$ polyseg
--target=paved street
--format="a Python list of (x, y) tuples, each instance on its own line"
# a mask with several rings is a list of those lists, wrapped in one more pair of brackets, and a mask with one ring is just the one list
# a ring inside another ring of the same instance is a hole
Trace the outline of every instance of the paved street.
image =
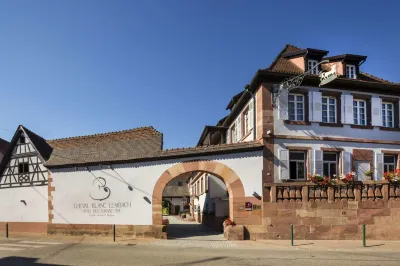
[[(308, 245), (293, 247), (289, 247), (286, 242), (281, 246), (266, 246), (262, 244), (253, 242), (245, 242), (235, 248), (225, 247), (217, 248), (199, 248), (164, 246), (157, 246), (150, 243), (144, 243), (140, 242), (128, 244), (80, 243), (69, 243), (35, 241), (23, 242), (16, 240), (0, 240), (0, 265), (27, 265), (31, 266), (58, 265), (83, 265), (87, 266), (102, 265), (230, 265), (322, 265), (326, 266), (333, 265), (400, 265), (400, 255), (397, 250), (386, 252), (374, 249), (375, 247), (367, 248), (363, 251), (337, 251), (308, 249)], [(152, 240), (157, 242), (169, 240)]]

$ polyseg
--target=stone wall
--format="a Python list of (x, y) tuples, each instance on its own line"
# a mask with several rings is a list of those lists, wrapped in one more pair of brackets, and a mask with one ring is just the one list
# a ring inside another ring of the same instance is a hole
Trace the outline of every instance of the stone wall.
[(362, 238), (362, 224), (366, 224), (367, 239), (375, 239), (400, 240), (398, 225), (400, 220), (400, 185), (391, 184), (386, 181), (364, 181), (363, 183), (359, 182), (353, 185), (346, 184), (336, 185), (329, 187), (321, 187), (309, 182), (266, 185), (263, 207), (263, 225), (246, 226), (247, 237), (251, 239), (290, 239), (290, 224), (294, 225), (294, 239), (337, 240), (342, 239), (357, 240)]
[[(48, 229), (48, 235), (74, 235), (78, 236), (82, 235), (101, 236), (113, 236), (113, 225), (109, 225), (95, 224), (91, 225), (85, 224), (49, 224)], [(161, 225), (116, 225), (115, 231), (117, 237), (126, 236), (138, 238), (166, 238), (165, 230), (165, 226)]]

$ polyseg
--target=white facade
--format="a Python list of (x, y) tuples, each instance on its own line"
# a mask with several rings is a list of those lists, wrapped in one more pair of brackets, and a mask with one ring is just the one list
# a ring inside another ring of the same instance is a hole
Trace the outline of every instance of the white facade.
[(0, 222), (48, 222), (48, 186), (38, 186), (36, 187), (30, 187), (12, 188), (0, 189)]
[(250, 141), (254, 140), (254, 133), (256, 123), (254, 122), (256, 118), (255, 113), (256, 115), (255, 108), (255, 99), (250, 99), (246, 105), (242, 109), (239, 114), (229, 126), (227, 133), (227, 139), (226, 143), (234, 143), (246, 141)]
[[(355, 170), (359, 176), (359, 180), (369, 179), (364, 174), (368, 171), (373, 171), (373, 179), (379, 180), (384, 170), (384, 151), (389, 151), (394, 154), (400, 154), (400, 145), (369, 143), (363, 141), (400, 141), (400, 132), (395, 130), (382, 130), (382, 127), (399, 128), (399, 122), (394, 119), (400, 114), (395, 114), (399, 109), (399, 97), (384, 95), (326, 88), (312, 88), (300, 87), (309, 91), (303, 96), (308, 96), (309, 102), (308, 110), (309, 114), (308, 119), (310, 124), (292, 124), (285, 121), (298, 120), (289, 109), (290, 97), (286, 94), (280, 94), (278, 108), (274, 110), (274, 144), (275, 164), (275, 181), (293, 179), (291, 168), (297, 167), (297, 171), (303, 172), (303, 163), (299, 169), (293, 158), (291, 162), (289, 152), (300, 148), (311, 148), (306, 153), (305, 161), (308, 173), (325, 175), (329, 163), (324, 158), (324, 153), (329, 153), (328, 149), (340, 150), (337, 154), (337, 164), (341, 166), (337, 171), (336, 176)], [(328, 107), (326, 102), (322, 102), (322, 92), (340, 92), (340, 105), (336, 102)], [(372, 160), (353, 160), (352, 155), (355, 149), (372, 151)], [(312, 140), (313, 137), (319, 138), (323, 137), (336, 138), (339, 141), (325, 140)], [(323, 112), (327, 107), (334, 114), (329, 119), (329, 112), (325, 112), (325, 120), (323, 120)], [(384, 102), (390, 102), (390, 116), (388, 116), (387, 105), (383, 106)], [(326, 126), (330, 123), (341, 123), (343, 126)], [(363, 97), (370, 97), (370, 105), (365, 101)], [(351, 138), (354, 142), (340, 141), (339, 140)], [(341, 106), (341, 116), (338, 117), (338, 107)], [(362, 102), (361, 111), (359, 103), (354, 101), (358, 99)], [(304, 100), (303, 115), (307, 107)], [(355, 124), (361, 128), (351, 127)], [(299, 121), (306, 121), (306, 117)], [(300, 179), (307, 179), (306, 175)], [(395, 164), (397, 164), (398, 156), (397, 156)], [(297, 102), (293, 101), (298, 108)], [(370, 112), (371, 116), (366, 115)]]
[(22, 127), (18, 129), (14, 141), (14, 147), (10, 158), (4, 158), (7, 162), (3, 172), (0, 177), (0, 222), (48, 222), (48, 202), (47, 169), (44, 167), (37, 151), (30, 139), (23, 131)]
[[(89, 167), (89, 171), (82, 167), (76, 170), (72, 168), (52, 170), (53, 185), (57, 190), (52, 193), (54, 210), (53, 211), (54, 216), (53, 223), (88, 224), (116, 224), (149, 225), (153, 224), (152, 217), (152, 202), (153, 191), (156, 183), (163, 172), (183, 160), (166, 160), (157, 162), (135, 163), (120, 165), (113, 165), (113, 169), (94, 167)], [(255, 192), (262, 195), (262, 151), (210, 156), (206, 158), (224, 164), (232, 169), (240, 178), (243, 184), (246, 196), (251, 196)], [(204, 157), (197, 157), (190, 160), (202, 159)]]

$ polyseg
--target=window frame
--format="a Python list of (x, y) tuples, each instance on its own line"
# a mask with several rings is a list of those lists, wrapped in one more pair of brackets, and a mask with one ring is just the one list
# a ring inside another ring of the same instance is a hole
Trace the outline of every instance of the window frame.
[[(322, 123), (337, 123), (337, 98), (332, 96), (322, 96)], [(333, 105), (329, 103), (330, 98), (334, 100), (334, 105), (333, 103), (334, 109), (334, 122), (329, 121), (330, 117), (329, 115), (330, 109), (329, 107)], [(323, 106), (326, 105), (327, 107), (327, 111), (326, 109), (327, 115), (327, 122), (323, 121), (324, 115)], [(327, 103), (325, 104), (324, 105), (323, 101), (325, 97), (327, 99)]]
[[(288, 117), (289, 121), (305, 121), (306, 112), (305, 108), (305, 95), (300, 93), (289, 93), (288, 98)], [(297, 107), (297, 103), (301, 103), (297, 101), (297, 97), (300, 96), (302, 97), (302, 102), (301, 100), (302, 106), (302, 113), (303, 119), (301, 120), (298, 119)], [(295, 119), (291, 119), (291, 114), (289, 104), (290, 106), (290, 102), (293, 102), (294, 104), (294, 115)], [(294, 96), (294, 101), (290, 101), (290, 96)]]
[[(319, 63), (318, 60), (312, 59), (307, 59), (307, 72), (308, 70), (310, 74), (314, 74), (317, 75), (319, 74), (319, 70), (317, 66), (312, 72), (311, 69), (312, 69)], [(310, 64), (311, 62), (311, 66), (310, 68)]]
[[(242, 129), (243, 135), (242, 137), (246, 135), (250, 132), (251, 129), (249, 127), (250, 123), (249, 116), (249, 107), (247, 106), (242, 113)], [(247, 124), (247, 129), (246, 127)]]
[(236, 143), (237, 141), (237, 133), (236, 129), (237, 125), (236, 124), (236, 120), (232, 125), (230, 129), (231, 135), (231, 139), (230, 137), (231, 143)]
[[(18, 174), (24, 174), (29, 173), (29, 162), (19, 162), (18, 165)], [(21, 170), (22, 168), (22, 172)]]
[[(367, 101), (363, 99), (353, 99), (353, 123), (355, 125), (360, 125), (365, 126), (368, 124), (367, 117)], [(364, 109), (364, 122), (366, 123), (362, 124), (360, 122), (360, 109)], [(355, 123), (355, 117), (354, 108), (358, 109), (357, 110), (357, 123)], [(364, 107), (360, 107), (360, 102), (362, 102), (364, 103)], [(357, 102), (357, 106), (354, 105), (355, 103), (356, 102)]]
[[(323, 154), (323, 173), (325, 177), (325, 164), (327, 163), (329, 168), (328, 170), (328, 174), (327, 176), (332, 178), (334, 176), (332, 175), (331, 174), (331, 164), (335, 164), (335, 170), (336, 174), (335, 174), (337, 177), (339, 170), (339, 154), (336, 152), (332, 152), (324, 151)], [(329, 160), (325, 160), (324, 157), (325, 154), (334, 154), (336, 156), (336, 160), (335, 161)]]
[[(346, 77), (350, 79), (357, 79), (356, 66), (357, 65), (351, 64), (346, 64)], [(350, 76), (350, 72), (352, 72), (349, 70), (353, 70), (353, 76)]]
[[(382, 114), (382, 125), (383, 127), (394, 128), (395, 126), (394, 117), (395, 115), (394, 106), (395, 108), (394, 103), (390, 102), (382, 102), (382, 108), (381, 106)], [(388, 123), (389, 121), (386, 119), (388, 118), (387, 113), (388, 111), (387, 106), (390, 105), (391, 105), (392, 109), (390, 110), (392, 113), (391, 121), (390, 121), (392, 124), (392, 126), (389, 126)], [(384, 107), (385, 105), (385, 109)], [(384, 113), (385, 111), (385, 115)], [(385, 122), (387, 123), (384, 123)]]
[[(307, 155), (308, 154), (304, 151), (289, 150), (289, 180), (306, 180), (307, 176), (306, 161)], [(299, 170), (298, 171), (299, 166), (298, 163), (302, 163), (304, 164), (303, 169), (304, 167), (304, 178), (298, 178), (298, 174)], [(292, 178), (291, 171), (291, 162), (296, 162), (296, 178)], [(299, 153), (303, 154), (303, 160), (296, 159), (292, 159), (290, 158), (292, 153)]]
[[(390, 172), (384, 168), (386, 168), (390, 165), (393, 165), (393, 171), (395, 171), (397, 166), (397, 158), (396, 158), (397, 156), (393, 154), (384, 154), (383, 167), (384, 172)], [(388, 156), (393, 157), (393, 163), (385, 163), (385, 157)]]

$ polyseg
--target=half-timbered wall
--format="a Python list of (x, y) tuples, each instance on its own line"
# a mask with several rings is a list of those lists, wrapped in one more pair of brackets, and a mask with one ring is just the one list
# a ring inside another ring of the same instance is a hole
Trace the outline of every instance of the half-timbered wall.
[(42, 161), (38, 152), (29, 138), (22, 129), (16, 134), (17, 141), (13, 143), (13, 151), (10, 157), (3, 159), (8, 160), (5, 168), (0, 177), (0, 222), (48, 222), (48, 202), (47, 169), (43, 166)]

